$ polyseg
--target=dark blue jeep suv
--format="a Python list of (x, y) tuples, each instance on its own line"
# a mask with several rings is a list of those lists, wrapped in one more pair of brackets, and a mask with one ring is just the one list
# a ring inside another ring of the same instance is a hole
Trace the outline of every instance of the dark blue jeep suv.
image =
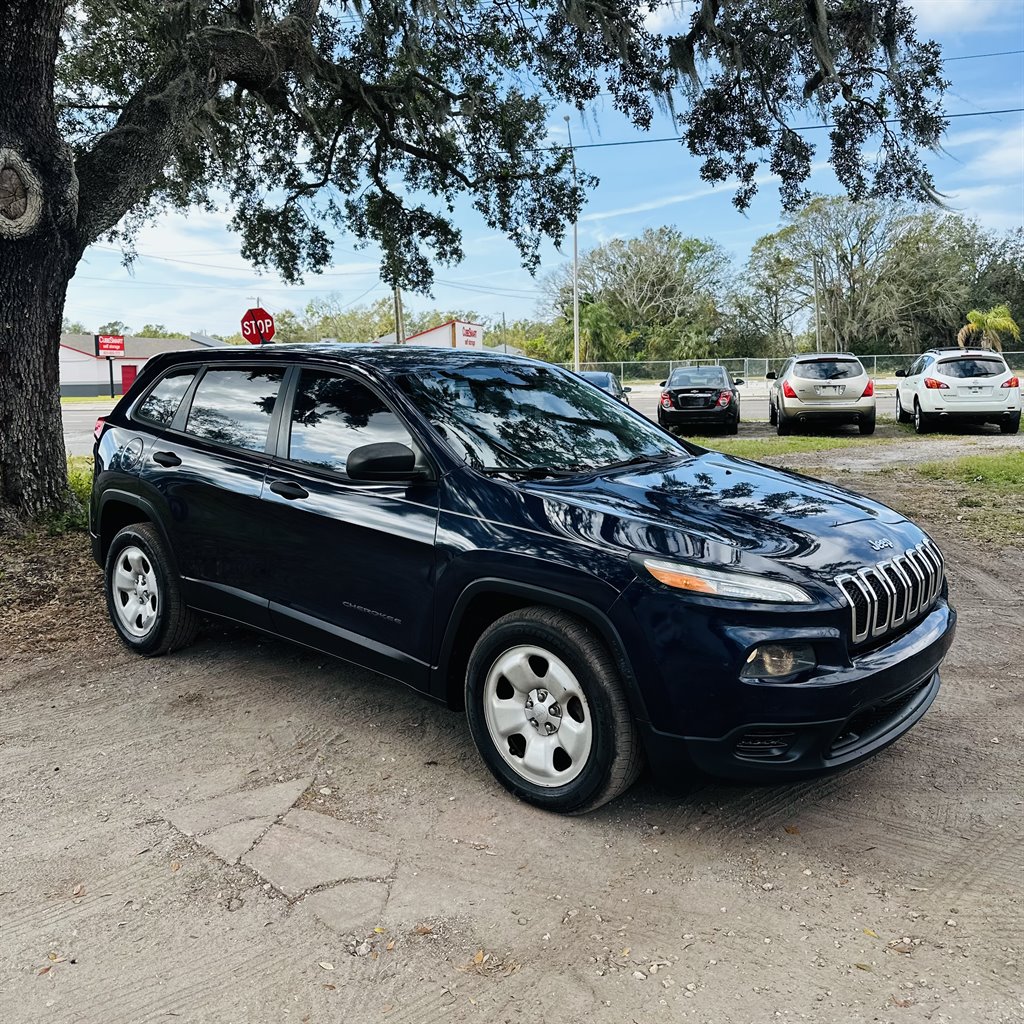
[(917, 526), (876, 502), (828, 485), (686, 444), (567, 371), (521, 358), (414, 347), (270, 346), (163, 354), (150, 362), (98, 431), (91, 513), (92, 550), (104, 570), (109, 616), (124, 642), (142, 655), (164, 654), (193, 640), (200, 613), (230, 619), (377, 670), (467, 714), (473, 738), (492, 773), (513, 793), (544, 808), (578, 813), (598, 806), (629, 787), (646, 760), (661, 777), (677, 777), (695, 766), (717, 775), (761, 781), (798, 777), (851, 764), (885, 747), (917, 722), (937, 695), (940, 664), (955, 631), (939, 550)]

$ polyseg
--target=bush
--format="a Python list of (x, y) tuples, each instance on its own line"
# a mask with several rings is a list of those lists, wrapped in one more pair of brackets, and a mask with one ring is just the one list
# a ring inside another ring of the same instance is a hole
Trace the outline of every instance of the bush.
[(93, 478), (93, 458), (85, 456), (68, 456), (68, 495), (67, 506), (65, 510), (50, 517), (46, 524), (50, 532), (55, 534), (73, 531), (86, 531), (88, 527), (88, 510)]

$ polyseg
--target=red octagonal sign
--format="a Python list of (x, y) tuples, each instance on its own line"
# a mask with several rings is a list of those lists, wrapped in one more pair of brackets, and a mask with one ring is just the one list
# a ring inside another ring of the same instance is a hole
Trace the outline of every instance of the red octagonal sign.
[(275, 333), (274, 317), (261, 307), (255, 307), (248, 310), (243, 316), (241, 322), (241, 330), (243, 338), (251, 344), (258, 345), (272, 340)]

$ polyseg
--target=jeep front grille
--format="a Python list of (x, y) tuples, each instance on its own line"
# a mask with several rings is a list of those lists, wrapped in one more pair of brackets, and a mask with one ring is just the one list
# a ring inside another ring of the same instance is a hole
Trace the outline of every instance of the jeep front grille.
[(876, 640), (920, 617), (932, 607), (942, 588), (944, 570), (942, 557), (935, 545), (925, 541), (901, 555), (853, 574), (839, 576), (836, 581), (851, 608), (852, 644), (857, 645)]

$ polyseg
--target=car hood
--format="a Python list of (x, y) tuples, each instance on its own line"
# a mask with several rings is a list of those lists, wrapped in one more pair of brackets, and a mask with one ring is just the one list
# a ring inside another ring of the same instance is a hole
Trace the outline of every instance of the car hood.
[(837, 573), (879, 562), (924, 540), (924, 534), (900, 514), (871, 499), (793, 473), (709, 451), (682, 463), (615, 471), (585, 481), (530, 483), (529, 490), (545, 501), (548, 524), (595, 543), (727, 565), (749, 563), (752, 569), (790, 565), (795, 569), (820, 571), (831, 580)]

